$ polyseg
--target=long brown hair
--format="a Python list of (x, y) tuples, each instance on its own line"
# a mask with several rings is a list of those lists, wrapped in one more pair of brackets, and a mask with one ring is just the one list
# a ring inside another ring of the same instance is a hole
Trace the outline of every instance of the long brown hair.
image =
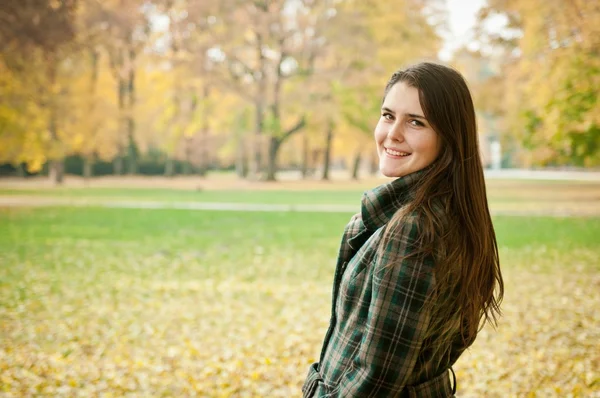
[(386, 244), (405, 217), (416, 216), (422, 221), (417, 242), (418, 249), (411, 256), (433, 256), (435, 260), (434, 272), (436, 283), (434, 294), (428, 301), (431, 318), (423, 348), (427, 354), (429, 360), (439, 363), (451, 356), (451, 346), (461, 351), (472, 344), (479, 330), (487, 321), (495, 326), (501, 313), (500, 306), (504, 292), (496, 239), (488, 207), (482, 163), (480, 157), (475, 112), (471, 95), (463, 77), (453, 69), (439, 64), (424, 62), (394, 73), (385, 87), (385, 96), (396, 83), (401, 82), (418, 89), (421, 107), (427, 120), (439, 136), (441, 144), (439, 157), (425, 169), (423, 175), (413, 189), (413, 200), (400, 210), (388, 224), (383, 234), (382, 245)]

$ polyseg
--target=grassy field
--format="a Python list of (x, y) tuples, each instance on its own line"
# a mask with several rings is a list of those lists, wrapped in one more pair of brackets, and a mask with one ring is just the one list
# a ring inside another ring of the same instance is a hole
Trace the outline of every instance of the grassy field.
[[(121, 180), (92, 180), (91, 186), (69, 183), (63, 187), (48, 186), (39, 181), (0, 184), (0, 200), (5, 199), (16, 201), (40, 201), (53, 199), (100, 204), (113, 201), (127, 201), (135, 203), (156, 202), (168, 204), (196, 202), (225, 203), (304, 205), (332, 205), (357, 206), (364, 191), (385, 181), (380, 179), (369, 179), (361, 181), (337, 181), (333, 182), (309, 181), (284, 181), (276, 184), (261, 182), (250, 183), (228, 178), (220, 180), (214, 176), (204, 180), (189, 177), (172, 180), (159, 178), (155, 179), (125, 178)], [(528, 212), (540, 214), (569, 214), (593, 216), (600, 216), (600, 182), (589, 181), (585, 182), (522, 180), (507, 180), (489, 179), (487, 183), (489, 204), (492, 211), (499, 214), (510, 214)]]
[[(329, 317), (333, 270), (340, 233), (351, 214), (206, 212), (202, 211), (84, 208), (0, 208), (0, 396), (122, 396), (297, 397), (308, 365), (317, 358)], [(598, 397), (600, 360), (596, 342), (600, 341), (600, 244), (600, 218), (495, 217), (495, 222), (506, 285), (505, 314), (497, 331), (486, 328), (456, 366), (460, 397), (553, 396)]]

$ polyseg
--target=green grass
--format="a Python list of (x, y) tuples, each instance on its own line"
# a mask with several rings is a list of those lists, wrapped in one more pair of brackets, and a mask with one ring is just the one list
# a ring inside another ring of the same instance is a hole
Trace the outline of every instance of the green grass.
[[(51, 208), (43, 210), (5, 210), (0, 221), (0, 248), (3, 253), (19, 253), (18, 261), (46, 256), (58, 247), (67, 250), (71, 249), (76, 253), (85, 249), (106, 251), (106, 256), (133, 255), (146, 257), (158, 254), (166, 260), (188, 256), (208, 265), (185, 269), (181, 276), (187, 278), (192, 274), (197, 277), (214, 277), (240, 271), (250, 278), (272, 278), (278, 275), (315, 275), (315, 279), (322, 276), (320, 267), (300, 267), (300, 263), (319, 264), (325, 254), (335, 259), (338, 240), (348, 216), (343, 214), (322, 214), (316, 217), (302, 213), (253, 213), (170, 210), (113, 210), (93, 208)], [(268, 261), (257, 266), (243, 267), (244, 263), (255, 256), (258, 249)]]
[[(315, 213), (261, 213), (61, 207), (0, 209), (0, 393), (44, 395), (96, 395), (100, 390), (118, 395), (189, 396), (297, 396), (308, 365), (316, 357), (329, 318), (331, 283), (340, 235), (351, 214)], [(598, 289), (600, 218), (494, 217), (506, 285), (505, 322), (498, 332), (481, 335), (480, 342), (457, 366), (460, 390), (468, 395), (499, 396), (508, 391), (520, 396), (535, 391), (541, 396), (563, 395), (553, 389), (559, 384), (564, 392), (580, 391), (581, 397), (594, 388), (587, 379), (600, 360), (589, 353), (596, 339)], [(584, 341), (577, 340), (587, 330)]]
[[(288, 212), (257, 213), (171, 210), (121, 209), (91, 208), (4, 209), (0, 217), (0, 251), (5, 255), (18, 253), (21, 261), (34, 255), (47, 256), (49, 249), (58, 246), (72, 247), (76, 252), (82, 243), (96, 249), (117, 250), (135, 250), (133, 254), (146, 255), (161, 253), (176, 256), (186, 252), (195, 253), (214, 260), (223, 259), (215, 269), (233, 271), (260, 247), (267, 259), (278, 253), (319, 265), (325, 257), (335, 258), (339, 237), (350, 214), (327, 213), (319, 214)], [(600, 218), (504, 217), (495, 217), (494, 222), (498, 244), (501, 249), (518, 250), (528, 248), (547, 248), (561, 252), (597, 248), (600, 234)], [(262, 269), (255, 277), (271, 277), (282, 270)], [(320, 267), (313, 266), (309, 268), (303, 267), (302, 272), (312, 272)], [(294, 264), (285, 272), (292, 272), (301, 265)], [(202, 275), (205, 269), (194, 270)]]
[[(35, 247), (40, 244), (69, 240), (87, 240), (105, 243), (148, 243), (136, 250), (199, 248), (212, 247), (220, 242), (226, 245), (234, 245), (243, 254), (253, 245), (273, 246), (276, 251), (293, 244), (300, 252), (309, 249), (311, 245), (318, 245), (331, 238), (335, 247), (349, 214), (317, 214), (289, 212), (271, 213), (129, 209), (104, 209), (91, 207), (87, 208), (8, 209), (2, 211), (0, 219), (0, 245), (6, 252), (15, 247)], [(494, 222), (499, 246), (509, 248), (542, 245), (559, 247), (568, 250), (579, 247), (595, 247), (600, 233), (599, 218), (510, 217), (495, 217)]]
[(562, 252), (569, 252), (584, 249), (598, 249), (598, 238), (600, 234), (600, 218), (586, 218), (582, 217), (564, 218), (536, 217), (495, 217), (494, 224), (498, 244), (501, 249), (521, 249), (531, 247), (543, 247), (553, 249)]

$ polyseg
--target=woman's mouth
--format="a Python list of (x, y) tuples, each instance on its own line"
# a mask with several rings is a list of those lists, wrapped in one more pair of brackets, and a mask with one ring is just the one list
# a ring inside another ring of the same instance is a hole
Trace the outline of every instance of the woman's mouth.
[(385, 148), (385, 153), (393, 157), (405, 157), (410, 155), (410, 153), (408, 153), (400, 151), (393, 150), (389, 148)]

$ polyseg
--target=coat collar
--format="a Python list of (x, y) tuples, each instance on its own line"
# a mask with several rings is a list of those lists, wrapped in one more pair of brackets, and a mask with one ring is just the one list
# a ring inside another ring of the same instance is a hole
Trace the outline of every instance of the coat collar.
[(368, 230), (375, 231), (388, 223), (397, 210), (414, 198), (413, 188), (415, 184), (420, 178), (424, 174), (424, 170), (420, 170), (377, 187), (364, 193), (362, 200), (361, 214), (363, 223)]
[(413, 187), (420, 179), (425, 172), (424, 169), (392, 181), (365, 192), (362, 198), (361, 212), (351, 220), (346, 229), (347, 235), (346, 234), (347, 243), (352, 250), (348, 252), (350, 257), (354, 253), (365, 243), (374, 232), (389, 222), (398, 209), (409, 202), (414, 196)]

